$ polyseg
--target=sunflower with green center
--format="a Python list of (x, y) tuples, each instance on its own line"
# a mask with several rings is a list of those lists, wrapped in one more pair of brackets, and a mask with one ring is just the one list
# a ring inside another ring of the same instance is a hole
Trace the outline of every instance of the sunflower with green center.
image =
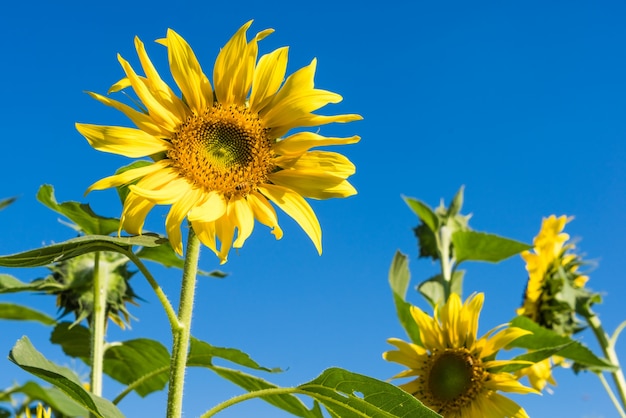
[[(87, 190), (98, 190), (130, 184), (121, 219), (121, 228), (132, 234), (140, 234), (147, 215), (155, 205), (172, 205), (165, 222), (169, 240), (176, 251), (182, 255), (181, 224), (186, 217), (200, 240), (225, 262), (231, 247), (241, 248), (252, 232), (256, 220), (270, 228), (277, 239), (282, 237), (273, 203), (294, 219), (305, 231), (321, 255), (321, 229), (315, 213), (304, 198), (322, 199), (352, 196), (357, 192), (346, 179), (355, 172), (355, 167), (345, 156), (332, 152), (310, 149), (322, 146), (350, 144), (360, 141), (358, 136), (344, 138), (326, 137), (299, 128), (360, 120), (356, 113), (327, 116), (311, 113), (328, 104), (341, 102), (342, 97), (335, 93), (314, 88), (315, 61), (285, 78), (288, 48), (282, 47), (258, 58), (258, 42), (274, 31), (265, 29), (248, 42), (246, 33), (251, 21), (241, 27), (218, 54), (214, 67), (212, 86), (187, 42), (173, 30), (168, 30), (166, 38), (156, 41), (167, 48), (170, 72), (183, 97), (178, 96), (162, 79), (150, 60), (142, 42), (136, 37), (135, 45), (144, 74), (139, 76), (127, 61), (118, 57), (126, 76), (109, 90), (114, 93), (130, 86), (143, 106), (139, 110), (96, 93), (88, 93), (95, 99), (124, 113), (138, 128), (76, 124), (78, 130), (95, 149), (134, 158), (150, 157), (152, 161), (98, 181)], [(298, 132), (284, 136), (296, 128)]]
[[(583, 262), (580, 257), (572, 252), (575, 248), (574, 244), (569, 242), (570, 236), (564, 232), (565, 225), (573, 218), (551, 215), (543, 219), (541, 229), (533, 241), (533, 251), (524, 251), (521, 255), (526, 263), (528, 278), (522, 306), (517, 309), (517, 314), (526, 316), (544, 327), (563, 335), (569, 336), (580, 330), (581, 326), (575, 315), (575, 301), (568, 303), (573, 298), (564, 295), (580, 295), (588, 293), (584, 288), (589, 276), (581, 274), (579, 269)], [(548, 384), (557, 385), (551, 371), (555, 366), (568, 367), (568, 363), (558, 356), (553, 356), (515, 373), (520, 377), (527, 376), (531, 385), (538, 390), (544, 390)]]
[(398, 349), (383, 353), (384, 359), (405, 365), (409, 368), (393, 378), (418, 377), (413, 380), (399, 386), (436, 412), (447, 418), (481, 418), (528, 417), (524, 409), (508, 398), (496, 392), (537, 393), (534, 389), (523, 386), (514, 375), (496, 370), (515, 361), (494, 360), (499, 350), (518, 338), (531, 332), (513, 327), (494, 329), (481, 338), (477, 339), (478, 321), (484, 298), (482, 293), (471, 295), (463, 305), (460, 297), (453, 293), (444, 305), (436, 308), (432, 318), (417, 307), (411, 306), (411, 314), (420, 331), (421, 343), (411, 343), (393, 338), (387, 341)]

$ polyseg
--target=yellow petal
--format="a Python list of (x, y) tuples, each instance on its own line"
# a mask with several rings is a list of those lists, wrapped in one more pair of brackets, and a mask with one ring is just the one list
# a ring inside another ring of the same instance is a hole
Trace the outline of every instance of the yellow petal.
[(167, 150), (169, 146), (167, 142), (159, 139), (141, 130), (132, 128), (111, 126), (104, 126), (75, 123), (76, 128), (87, 140), (92, 147), (101, 151), (126, 156), (132, 158), (143, 157)]
[(198, 115), (205, 110), (213, 101), (213, 92), (209, 81), (202, 69), (193, 51), (186, 41), (174, 31), (168, 28), (167, 35), (168, 57), (173, 78), (181, 91), (190, 108), (194, 110)]
[(269, 178), (273, 184), (279, 185), (288, 188), (305, 197), (317, 199), (322, 199), (346, 197), (357, 194), (356, 190), (349, 182), (342, 178), (334, 175), (312, 170), (283, 170), (270, 174)]
[(162, 160), (146, 166), (128, 170), (122, 173), (104, 178), (94, 183), (88, 188), (86, 194), (94, 190), (101, 190), (113, 187), (116, 187), (127, 184), (140, 177), (142, 177), (164, 169), (167, 167), (167, 163)]
[(148, 112), (153, 119), (163, 126), (169, 131), (174, 132), (182, 122), (182, 118), (176, 114), (176, 110), (167, 106), (161, 101), (161, 97), (156, 96), (151, 89), (147, 80), (138, 76), (134, 71), (128, 62), (118, 55), (118, 60), (122, 66), (130, 82), (133, 89), (143, 104), (147, 108)]
[(154, 203), (146, 199), (131, 192), (130, 191), (125, 200), (123, 211), (121, 217), (120, 228), (122, 228), (131, 234), (141, 234), (145, 219), (149, 211), (154, 207)]
[(138, 56), (146, 77), (147, 84), (155, 97), (168, 109), (173, 113), (177, 115), (178, 119), (182, 121), (186, 118), (187, 110), (186, 105), (176, 95), (167, 84), (163, 81), (147, 55), (144, 45), (137, 36), (135, 38), (135, 45)]
[(182, 237), (180, 225), (191, 209), (198, 201), (201, 197), (202, 191), (195, 189), (190, 189), (185, 193), (175, 202), (173, 204), (166, 218), (166, 228), (169, 240), (174, 250), (181, 256), (183, 252), (182, 243)]
[(329, 116), (312, 114), (313, 113), (307, 113), (293, 118), (288, 124), (276, 126), (271, 126), (270, 134), (275, 138), (283, 136), (292, 129), (302, 127), (318, 126), (331, 123), (343, 123), (362, 120), (361, 116), (357, 114), (345, 114)]
[(158, 138), (171, 136), (171, 132), (167, 132), (146, 113), (140, 112), (125, 104), (93, 92), (87, 92), (91, 97), (106, 105), (114, 108), (120, 111), (126, 115), (138, 128), (147, 133)]
[(213, 251), (217, 256), (219, 253), (216, 246), (216, 237), (215, 222), (208, 222), (192, 221), (192, 227), (194, 231), (202, 243)]
[(481, 354), (482, 358), (488, 357), (497, 352), (504, 347), (513, 341), (525, 335), (532, 334), (532, 332), (524, 329), (514, 327), (510, 327), (500, 331), (487, 340)]
[(143, 178), (135, 185), (129, 186), (130, 190), (136, 194), (159, 204), (172, 204), (188, 191), (191, 187), (187, 181), (179, 177), (178, 173), (171, 169), (167, 169), (156, 172)]
[(342, 138), (332, 137), (328, 138), (312, 132), (299, 132), (277, 142), (274, 146), (274, 150), (278, 155), (291, 156), (298, 156), (304, 153), (314, 147), (351, 144), (359, 142), (360, 138), (359, 136), (354, 136), (346, 138)]
[(278, 90), (284, 79), (286, 71), (288, 59), (288, 47), (283, 47), (261, 57), (255, 69), (254, 73), (251, 93), (250, 98), (250, 109), (252, 113), (260, 113), (271, 98)]
[(216, 228), (216, 234), (221, 243), (220, 249), (217, 255), (220, 259), (220, 264), (223, 264), (227, 262), (228, 254), (230, 250), (234, 236), (235, 225), (232, 222), (229, 216), (223, 216), (215, 222)]
[(298, 194), (286, 188), (279, 186), (267, 184), (258, 187), (259, 192), (276, 204), (280, 208), (297, 222), (307, 234), (314, 244), (320, 255), (322, 251), (321, 238), (321, 228), (315, 214), (309, 204)]
[(271, 228), (276, 239), (281, 239), (283, 235), (283, 231), (279, 226), (275, 210), (266, 198), (262, 195), (256, 192), (247, 195), (247, 199), (253, 212), (255, 218), (261, 223)]
[(215, 191), (212, 191), (205, 195), (204, 199), (195, 206), (193, 207), (188, 216), (189, 221), (208, 222), (212, 222), (223, 216), (226, 212), (227, 204), (222, 194)]
[(233, 248), (242, 248), (245, 241), (252, 233), (254, 226), (254, 216), (251, 208), (245, 198), (241, 197), (233, 197), (228, 204), (227, 212), (232, 222), (236, 225), (238, 230), (237, 237), (233, 244)]
[(282, 157), (275, 158), (274, 163), (281, 168), (308, 171), (313, 171), (323, 172), (346, 178), (355, 173), (355, 166), (350, 160), (343, 155), (338, 153), (325, 151), (310, 151), (296, 158)]

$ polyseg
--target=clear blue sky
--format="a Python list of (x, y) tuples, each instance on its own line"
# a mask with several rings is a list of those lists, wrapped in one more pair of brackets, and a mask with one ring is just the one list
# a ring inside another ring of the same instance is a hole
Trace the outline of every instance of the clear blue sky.
[[(360, 193), (352, 198), (311, 202), (322, 224), (324, 253), (320, 258), (304, 233), (285, 214), (278, 214), (286, 235), (279, 242), (260, 224), (240, 252), (233, 252), (223, 269), (230, 274), (226, 280), (200, 280), (192, 334), (215, 345), (241, 348), (264, 365), (288, 369), (285, 373), (265, 377), (281, 385), (293, 385), (312, 379), (324, 369), (335, 365), (386, 380), (401, 369), (381, 359), (388, 337), (405, 337), (396, 319), (387, 280), (388, 267), (397, 248), (410, 256), (414, 284), (434, 272), (428, 261), (419, 260), (411, 229), (418, 222), (400, 198), (404, 194), (436, 205), (441, 197), (449, 199), (462, 184), (466, 185), (465, 212), (473, 213), (472, 228), (531, 242), (543, 217), (553, 213), (576, 216), (567, 229), (587, 257), (600, 262), (588, 285), (605, 293), (605, 303), (597, 309), (608, 329), (613, 330), (626, 316), (622, 298), (626, 291), (626, 258), (624, 252), (626, 190), (626, 6), (618, 1), (434, 2), (418, 1), (369, 3), (360, 1), (275, 2), (115, 1), (101, 2), (9, 2), (0, 16), (3, 148), (0, 197), (19, 196), (19, 201), (0, 213), (0, 254), (12, 253), (71, 238), (73, 232), (57, 222), (57, 216), (36, 202), (35, 193), (42, 182), (54, 184), (58, 199), (88, 201), (101, 215), (119, 216), (121, 209), (113, 191), (95, 192), (83, 199), (85, 188), (129, 161), (93, 150), (73, 127), (75, 122), (115, 125), (127, 124), (125, 117), (87, 97), (85, 89), (102, 93), (123, 76), (116, 53), (137, 64), (132, 37), (139, 35), (162, 74), (167, 74), (165, 49), (151, 42), (173, 28), (189, 41), (209, 75), (217, 52), (242, 23), (255, 18), (250, 34), (271, 27), (277, 31), (260, 43), (261, 54), (288, 44), (290, 48), (289, 74), (318, 57), (317, 86), (340, 93), (345, 99), (322, 113), (360, 113), (364, 121), (321, 128), (327, 136), (362, 135), (361, 143), (336, 149), (350, 157), (358, 167), (352, 182)], [(565, 416), (588, 418), (617, 416), (595, 376), (562, 370), (555, 373), (559, 384), (554, 395), (516, 397), (532, 417)], [(527, 278), (519, 256), (499, 265), (467, 264), (465, 296), (474, 291), (487, 292), (480, 333), (513, 317)], [(155, 338), (170, 346), (165, 317), (145, 280), (137, 274), (131, 284), (146, 301), (130, 310), (138, 319), (127, 333), (110, 328), (109, 339)], [(184, 416), (195, 417), (213, 405), (240, 392), (238, 388), (201, 369), (188, 372)], [(43, 326), (0, 322), (4, 353), (25, 333), (55, 362), (71, 365), (86, 375), (87, 367), (70, 361), (47, 341), (48, 332)], [(131, 395), (119, 405), (128, 417), (164, 415), (165, 392), (142, 399)], [(277, 410), (252, 401), (221, 414), (225, 417), (282, 417)], [(177, 299), (179, 271), (153, 269), (171, 299)], [(7, 360), (0, 359), (0, 386), (29, 377)], [(33, 296), (27, 300), (49, 314), (56, 313), (51, 297)], [(151, 213), (146, 228), (162, 233), (165, 211)], [(217, 259), (205, 248), (200, 266), (208, 270), (218, 267)], [(44, 275), (43, 270), (8, 271), (26, 281)], [(112, 398), (121, 388), (108, 380), (104, 392)], [(626, 363), (626, 340), (617, 349)], [(582, 334), (583, 341), (594, 343), (591, 334)], [(411, 299), (424, 306), (415, 293)]]

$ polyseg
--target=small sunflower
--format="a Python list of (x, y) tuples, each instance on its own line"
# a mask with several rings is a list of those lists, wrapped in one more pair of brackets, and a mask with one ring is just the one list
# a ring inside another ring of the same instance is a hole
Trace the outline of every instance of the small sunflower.
[(536, 393), (534, 389), (523, 386), (514, 375), (496, 370), (515, 361), (495, 360), (498, 351), (516, 339), (531, 332), (513, 327), (492, 330), (481, 338), (477, 338), (478, 320), (485, 296), (480, 292), (468, 298), (463, 305), (458, 294), (452, 294), (444, 305), (436, 309), (432, 318), (417, 307), (411, 306), (411, 314), (419, 328), (421, 343), (417, 344), (395, 339), (387, 340), (399, 350), (385, 352), (382, 358), (407, 366), (408, 370), (400, 373), (393, 378), (418, 377), (400, 386), (430, 408), (447, 418), (481, 418), (528, 417), (524, 409), (508, 398), (496, 392)]
[(51, 410), (50, 408), (44, 409), (43, 404), (39, 403), (36, 408), (36, 415), (31, 415), (31, 411), (29, 407), (25, 409), (25, 414), (26, 418), (51, 418)]
[[(304, 230), (321, 254), (321, 229), (315, 213), (304, 198), (322, 199), (351, 196), (357, 192), (346, 179), (355, 172), (355, 167), (345, 156), (332, 152), (311, 149), (316, 147), (357, 143), (360, 137), (331, 138), (300, 129), (336, 122), (351, 122), (362, 118), (355, 114), (325, 116), (312, 113), (328, 104), (340, 102), (343, 98), (335, 93), (314, 88), (315, 60), (285, 79), (288, 49), (284, 47), (264, 55), (257, 62), (258, 42), (274, 31), (269, 29), (260, 32), (248, 42), (246, 33), (252, 21), (242, 26), (218, 54), (213, 71), (213, 87), (203, 71), (192, 49), (180, 35), (169, 28), (166, 38), (156, 41), (166, 47), (172, 76), (181, 93), (181, 98), (163, 81), (150, 60), (141, 41), (135, 37), (135, 45), (144, 74), (139, 76), (127, 61), (118, 57), (126, 76), (109, 90), (114, 93), (130, 86), (142, 105), (139, 110), (96, 93), (88, 93), (95, 99), (124, 113), (138, 128), (76, 124), (77, 129), (95, 149), (134, 158), (150, 157), (154, 162), (102, 179), (87, 190), (98, 190), (130, 184), (121, 219), (121, 227), (131, 234), (140, 234), (147, 214), (156, 205), (172, 205), (165, 222), (169, 240), (176, 251), (182, 255), (181, 223), (186, 217), (201, 241), (225, 263), (231, 247), (240, 248), (252, 232), (255, 220), (271, 228), (277, 239), (283, 237), (272, 202), (294, 219)], [(299, 131), (283, 137), (295, 128)]]

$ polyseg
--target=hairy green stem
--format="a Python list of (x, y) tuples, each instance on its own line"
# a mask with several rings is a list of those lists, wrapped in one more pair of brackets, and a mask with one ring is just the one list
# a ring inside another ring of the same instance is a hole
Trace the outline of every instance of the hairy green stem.
[(231, 406), (244, 401), (260, 397), (274, 395), (292, 394), (302, 392), (296, 388), (268, 388), (245, 393), (234, 397), (217, 405), (201, 415), (201, 418), (209, 418), (221, 411)]
[(612, 377), (616, 387), (621, 403), (622, 409), (626, 408), (626, 381), (615, 350), (614, 341), (611, 341), (603, 328), (600, 319), (591, 310), (587, 308), (582, 313), (593, 332), (607, 360), (617, 367), (616, 371), (611, 372)]
[(448, 227), (444, 225), (440, 228), (437, 241), (439, 248), (439, 253), (443, 280), (444, 288), (444, 302), (448, 301), (451, 291), (452, 267), (452, 262), (450, 256), (451, 235)]
[(181, 289), (177, 325), (172, 327), (173, 343), (167, 406), (167, 418), (180, 418), (182, 415), (182, 407), (185, 371), (188, 353), (196, 280), (200, 247), (200, 242), (190, 225), (184, 265)]
[(102, 396), (103, 361), (104, 359), (104, 344), (106, 321), (106, 309), (107, 287), (108, 272), (103, 270), (103, 266), (100, 262), (100, 252), (95, 252), (93, 275), (93, 311), (90, 322), (91, 334), (91, 392), (98, 396)]

